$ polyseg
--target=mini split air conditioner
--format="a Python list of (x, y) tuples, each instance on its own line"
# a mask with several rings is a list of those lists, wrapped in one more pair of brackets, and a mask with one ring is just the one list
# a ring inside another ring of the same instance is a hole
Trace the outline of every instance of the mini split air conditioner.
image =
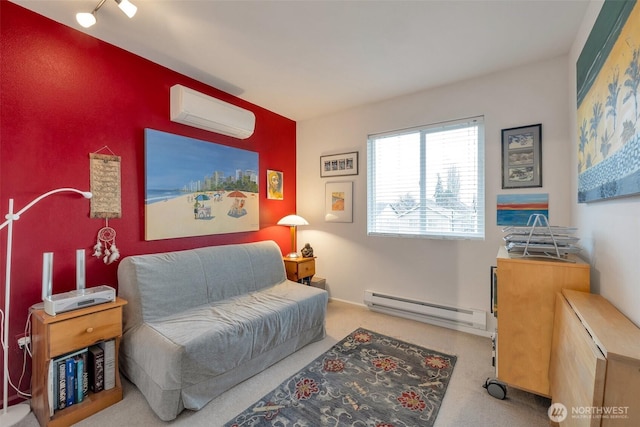
[(244, 140), (253, 134), (255, 127), (255, 116), (253, 112), (244, 109), (180, 85), (173, 85), (170, 90), (170, 120), (176, 122)]

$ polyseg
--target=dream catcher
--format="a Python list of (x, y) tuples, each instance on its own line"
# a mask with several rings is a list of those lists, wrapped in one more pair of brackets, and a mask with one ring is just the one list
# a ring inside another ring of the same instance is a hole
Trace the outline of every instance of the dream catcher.
[[(116, 231), (109, 226), (109, 218), (121, 218), (121, 185), (120, 172), (121, 158), (113, 153), (107, 145), (99, 150), (89, 154), (91, 177), (91, 191), (93, 195), (91, 202), (90, 218), (105, 218), (105, 226), (98, 231), (97, 239), (92, 256), (102, 260), (107, 265), (112, 263), (119, 259), (120, 253), (115, 243)], [(109, 154), (99, 154), (105, 149)]]
[(108, 225), (108, 218), (105, 221), (105, 226), (99, 230), (97, 237), (97, 241), (93, 248), (94, 250), (93, 256), (97, 258), (102, 258), (105, 264), (110, 264), (117, 260), (120, 256), (119, 251), (115, 243), (116, 231)]

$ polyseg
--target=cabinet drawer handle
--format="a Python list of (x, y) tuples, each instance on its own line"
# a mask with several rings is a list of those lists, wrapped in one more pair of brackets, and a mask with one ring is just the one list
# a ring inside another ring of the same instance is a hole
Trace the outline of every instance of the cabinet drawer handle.
[(94, 328), (92, 327), (90, 327), (86, 329), (86, 332), (89, 333), (93, 332)]

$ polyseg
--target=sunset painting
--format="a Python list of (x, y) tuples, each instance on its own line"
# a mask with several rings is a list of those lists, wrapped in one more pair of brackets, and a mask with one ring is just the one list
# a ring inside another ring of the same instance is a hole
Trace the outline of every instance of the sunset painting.
[(531, 215), (536, 214), (543, 214), (548, 220), (548, 193), (542, 193), (540, 194), (509, 194), (497, 196), (497, 225), (502, 226), (526, 226)]

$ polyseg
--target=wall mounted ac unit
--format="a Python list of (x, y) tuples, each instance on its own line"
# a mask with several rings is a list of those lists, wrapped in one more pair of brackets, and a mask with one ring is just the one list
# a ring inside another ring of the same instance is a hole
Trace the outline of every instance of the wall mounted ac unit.
[(253, 134), (255, 127), (255, 116), (253, 112), (247, 110), (201, 93), (181, 85), (173, 85), (170, 90), (170, 117), (172, 121), (245, 140)]

